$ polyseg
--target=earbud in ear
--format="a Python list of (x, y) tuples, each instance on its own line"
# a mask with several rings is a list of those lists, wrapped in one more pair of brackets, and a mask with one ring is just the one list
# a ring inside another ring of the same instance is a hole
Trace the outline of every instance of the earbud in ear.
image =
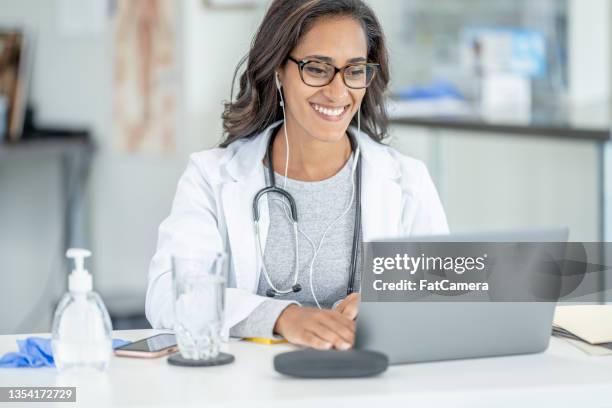
[(276, 70), (275, 73), (275, 78), (276, 86), (279, 92), (280, 90), (281, 92), (281, 85), (278, 72)]
[(277, 71), (275, 71), (275, 81), (278, 92), (279, 92), (281, 101), (279, 102), (279, 106), (284, 107), (284, 102), (282, 90), (281, 91), (282, 86), (280, 80), (279, 75)]

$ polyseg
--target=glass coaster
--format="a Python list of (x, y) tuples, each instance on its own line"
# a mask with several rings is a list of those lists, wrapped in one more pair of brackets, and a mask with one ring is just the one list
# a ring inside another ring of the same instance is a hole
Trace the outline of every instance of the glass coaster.
[(203, 360), (198, 360), (186, 359), (181, 356), (180, 352), (170, 355), (167, 360), (169, 364), (179, 366), (201, 367), (216, 366), (224, 365), (232, 363), (235, 359), (233, 355), (225, 353), (220, 353), (214, 358)]

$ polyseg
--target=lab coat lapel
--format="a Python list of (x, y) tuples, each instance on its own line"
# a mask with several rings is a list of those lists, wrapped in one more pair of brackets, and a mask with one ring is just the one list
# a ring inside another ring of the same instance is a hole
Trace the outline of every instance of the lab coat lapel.
[[(226, 220), (233, 267), (235, 274), (237, 287), (252, 292), (256, 289), (259, 274), (260, 260), (256, 245), (256, 237), (252, 214), (252, 202), (255, 195), (265, 184), (263, 172), (255, 172), (242, 180), (225, 184), (222, 191), (223, 208)], [(269, 216), (266, 196), (260, 200), (260, 229), (262, 250), (264, 252), (269, 222)]]
[(366, 136), (361, 136), (359, 140), (362, 153), (362, 190), (361, 194), (362, 206), (362, 228), (364, 242), (378, 239), (396, 237), (400, 235), (401, 228), (402, 194), (401, 187), (399, 183), (400, 173), (395, 160), (390, 155), (384, 146), (378, 144)]
[[(262, 163), (271, 133), (276, 126), (272, 125), (263, 133), (241, 146), (235, 155), (226, 166), (228, 172), (231, 176), (232, 180), (224, 184), (221, 191), (222, 205), (226, 222), (233, 267), (236, 279), (236, 287), (254, 293), (257, 288), (261, 267), (262, 260), (257, 250), (255, 229), (253, 219), (253, 199), (257, 192), (265, 186), (265, 178)], [(267, 196), (263, 196), (259, 202), (261, 246), (264, 253), (269, 227), (269, 216)]]

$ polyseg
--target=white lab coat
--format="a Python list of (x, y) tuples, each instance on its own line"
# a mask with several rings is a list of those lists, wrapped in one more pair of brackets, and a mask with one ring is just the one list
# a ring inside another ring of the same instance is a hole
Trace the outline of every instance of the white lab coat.
[[(226, 148), (216, 148), (192, 154), (186, 170), (180, 179), (170, 215), (160, 224), (157, 250), (150, 264), (146, 302), (146, 315), (153, 328), (173, 328), (171, 255), (192, 255), (201, 251), (226, 251), (229, 261), (229, 271), (224, 332), (247, 317), (255, 308), (268, 298), (256, 294), (261, 270), (261, 261), (256, 248), (256, 238), (252, 215), (252, 201), (256, 193), (266, 185), (262, 163), (272, 131), (281, 122), (277, 122), (255, 137), (236, 141)], [(362, 157), (362, 230), (364, 241), (414, 235), (445, 234), (448, 230), (446, 218), (436, 190), (423, 162), (405, 156), (390, 147), (376, 143), (365, 134), (357, 135)], [(260, 200), (260, 235), (264, 252), (269, 224), (269, 216), (266, 196)], [(356, 135), (356, 129), (350, 128), (351, 134)]]

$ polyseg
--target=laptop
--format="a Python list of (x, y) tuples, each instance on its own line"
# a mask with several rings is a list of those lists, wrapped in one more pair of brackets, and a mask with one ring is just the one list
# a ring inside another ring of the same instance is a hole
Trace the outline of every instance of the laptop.
[[(362, 301), (358, 317), (355, 348), (379, 351), (387, 354), (390, 364), (412, 363), (430, 361), (543, 352), (548, 347), (556, 302), (431, 302), (370, 302)], [(558, 229), (469, 234), (456, 234), (388, 240), (394, 242), (566, 242), (568, 238), (568, 228)]]

